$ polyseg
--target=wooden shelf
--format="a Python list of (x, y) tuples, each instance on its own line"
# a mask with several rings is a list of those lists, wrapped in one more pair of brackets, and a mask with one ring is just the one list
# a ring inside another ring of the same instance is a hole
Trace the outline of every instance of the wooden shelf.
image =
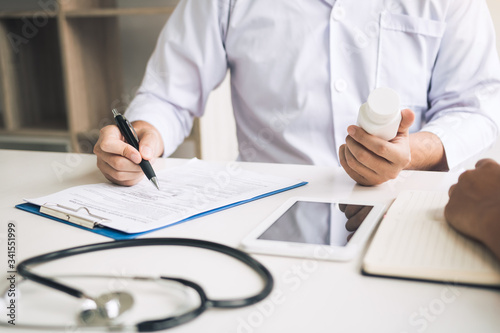
[(0, 19), (9, 18), (31, 18), (36, 17), (34, 18), (41, 17), (39, 18), (46, 17), (53, 18), (57, 17), (58, 13), (53, 11), (46, 11), (40, 10), (36, 11), (30, 10), (32, 11), (0, 11)]
[(147, 7), (143, 8), (139, 7), (140, 8), (89, 8), (56, 12), (54, 11), (44, 11), (40, 10), (36, 11), (32, 10), (28, 11), (0, 11), (0, 19), (11, 18), (17, 18), (15, 19), (23, 18), (44, 17), (54, 18), (60, 15), (70, 18), (97, 17), (110, 17), (115, 16), (138, 15), (170, 15), (176, 7)]
[(52, 137), (62, 139), (69, 139), (70, 135), (69, 131), (65, 130), (50, 129), (38, 128), (25, 128), (11, 131), (5, 130), (0, 130), (0, 136), (10, 136), (15, 137), (13, 136), (32, 137)]
[(88, 9), (72, 10), (61, 13), (68, 18), (76, 18), (99, 17), (111, 17), (115, 16), (136, 15), (170, 15), (173, 11), (175, 7), (159, 7), (155, 8), (104, 8)]
[[(20, 7), (13, 1), (11, 8), (20, 10), (0, 11), (0, 134), (3, 138), (16, 137), (14, 141), (19, 142), (23, 136), (37, 144), (37, 138), (44, 137), (71, 142), (72, 151), (92, 153), (92, 147), (98, 137), (99, 129), (112, 122), (111, 107), (123, 97), (123, 71), (121, 59), (120, 30), (118, 26), (120, 17), (131, 17), (155, 15), (168, 17), (176, 7), (170, 2), (164, 6), (147, 7), (147, 1), (136, 1), (133, 5), (145, 7), (119, 8), (117, 0), (66, 0), (57, 4), (45, 11), (36, 0), (31, 7)], [(198, 124), (196, 122), (192, 137), (197, 141), (199, 136)]]
[[(64, 93), (58, 25), (56, 19), (48, 19), (43, 29), (34, 30), (32, 38), (26, 39), (24, 31), (27, 20), (22, 20), (9, 18), (0, 20), (0, 71), (2, 78), (2, 87), (4, 118), (4, 127), (8, 130), (16, 130), (24, 127), (43, 128), (50, 124), (57, 124), (56, 129), (67, 129), (67, 121), (65, 97)], [(13, 45), (8, 34), (12, 34), (21, 38), (18, 43)]]
[(11, 131), (0, 130), (0, 149), (32, 150), (45, 151), (56, 151), (63, 152), (68, 151), (71, 147), (71, 141), (69, 131), (46, 130), (42, 129), (21, 129), (23, 130)]

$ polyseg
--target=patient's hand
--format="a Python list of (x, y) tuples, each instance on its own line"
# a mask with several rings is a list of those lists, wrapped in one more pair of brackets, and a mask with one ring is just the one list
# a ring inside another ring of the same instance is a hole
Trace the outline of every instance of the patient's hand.
[(500, 165), (494, 161), (489, 159), (479, 161), (476, 165), (476, 169), (464, 172), (459, 178), (458, 183), (452, 186), (449, 191), (450, 199), (445, 209), (445, 216), (450, 225), (463, 234), (473, 238), (483, 243), (500, 259)]
[(373, 207), (369, 206), (359, 205), (354, 205), (340, 204), (339, 207), (341, 211), (345, 214), (348, 220), (346, 223), (346, 229), (349, 231), (356, 231), (369, 213)]
[(348, 219), (345, 226), (347, 231), (354, 232), (348, 236), (347, 241), (349, 241), (355, 232), (360, 226), (370, 212), (372, 208), (371, 206), (358, 205), (354, 205), (340, 204), (339, 206), (340, 210), (344, 213), (347, 219)]

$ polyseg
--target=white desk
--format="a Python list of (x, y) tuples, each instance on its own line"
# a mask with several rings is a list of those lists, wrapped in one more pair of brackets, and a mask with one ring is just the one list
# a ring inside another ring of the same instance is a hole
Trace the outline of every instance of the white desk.
[[(235, 310), (210, 310), (191, 323), (171, 330), (173, 332), (342, 332), (498, 332), (500, 328), (500, 291), (467, 287), (452, 287), (442, 284), (369, 277), (360, 275), (361, 256), (348, 263), (340, 263), (258, 255), (256, 258), (269, 268), (275, 279), (275, 288), (271, 297), (259, 305)], [(0, 217), (0, 235), (5, 236), (8, 220), (17, 223), (17, 261), (39, 254), (73, 246), (106, 241), (110, 239), (13, 208), (26, 197), (39, 197), (71, 186), (106, 181), (95, 166), (95, 156), (54, 153), (24, 152), (1, 150), (0, 155)], [(403, 172), (397, 180), (373, 188), (359, 187), (340, 169), (307, 166), (259, 164), (244, 163), (243, 168), (302, 179), (309, 185), (152, 233), (147, 237), (183, 237), (204, 239), (237, 247), (241, 239), (262, 220), (288, 198), (294, 196), (306, 196), (326, 199), (341, 198), (388, 203), (402, 190), (446, 190), (458, 177), (458, 173)], [(65, 272), (81, 269), (104, 269), (115, 274), (123, 272), (123, 264), (135, 263), (128, 270), (149, 272), (173, 267), (162, 254), (155, 255), (158, 248), (144, 251), (128, 251), (119, 259), (102, 263), (89, 261), (73, 267), (70, 260), (67, 265), (48, 264), (47, 272)], [(258, 287), (257, 282), (239, 273), (239, 266), (225, 266), (216, 258), (208, 257), (202, 261), (208, 270), (199, 283), (208, 287), (212, 296), (225, 296), (239, 290), (250, 293)], [(196, 258), (188, 255), (176, 260), (185, 270)], [(183, 162), (179, 160), (158, 160), (157, 169)], [(2, 275), (6, 270), (5, 244), (2, 245), (0, 264)], [(427, 317), (419, 313), (428, 309)], [(496, 149), (493, 153), (498, 159), (500, 155)], [(446, 303), (441, 300), (447, 295)]]

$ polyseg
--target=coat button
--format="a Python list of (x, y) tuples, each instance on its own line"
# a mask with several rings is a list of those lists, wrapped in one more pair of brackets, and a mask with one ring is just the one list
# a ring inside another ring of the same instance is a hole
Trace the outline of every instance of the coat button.
[(336, 21), (343, 21), (346, 15), (346, 12), (344, 8), (342, 7), (335, 7), (333, 10), (332, 14), (332, 18)]
[(335, 89), (339, 92), (344, 92), (347, 88), (347, 83), (346, 81), (342, 79), (339, 79), (335, 81), (334, 85)]

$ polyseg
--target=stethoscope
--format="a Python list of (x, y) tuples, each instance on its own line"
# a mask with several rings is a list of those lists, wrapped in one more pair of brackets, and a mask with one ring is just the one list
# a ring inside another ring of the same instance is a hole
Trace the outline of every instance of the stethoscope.
[[(273, 279), (271, 273), (259, 262), (240, 250), (213, 242), (193, 239), (173, 238), (149, 238), (143, 239), (126, 240), (100, 243), (70, 248), (45, 254), (24, 260), (17, 265), (17, 272), (24, 278), (83, 300), (86, 305), (79, 314), (80, 323), (77, 329), (83, 330), (87, 329), (95, 330), (151, 332), (171, 328), (188, 322), (194, 319), (210, 308), (237, 308), (249, 306), (262, 300), (270, 294), (273, 288)], [(251, 297), (228, 299), (209, 299), (200, 285), (194, 282), (182, 278), (159, 276), (161, 277), (145, 277), (137, 276), (128, 278), (142, 280), (157, 280), (177, 283), (194, 291), (200, 299), (199, 305), (181, 314), (160, 319), (144, 321), (128, 326), (116, 323), (116, 318), (125, 311), (132, 307), (133, 301), (133, 296), (124, 291), (107, 293), (97, 297), (92, 297), (80, 290), (64, 284), (53, 279), (33, 272), (30, 266), (43, 264), (59, 259), (82, 254), (120, 248), (137, 247), (142, 246), (182, 246), (200, 248), (215, 251), (231, 257), (243, 263), (252, 269), (262, 279), (264, 286), (260, 292)], [(66, 330), (68, 326), (23, 324), (16, 324), (13, 328), (45, 330)], [(1, 322), (1, 326), (7, 326), (6, 322)]]

